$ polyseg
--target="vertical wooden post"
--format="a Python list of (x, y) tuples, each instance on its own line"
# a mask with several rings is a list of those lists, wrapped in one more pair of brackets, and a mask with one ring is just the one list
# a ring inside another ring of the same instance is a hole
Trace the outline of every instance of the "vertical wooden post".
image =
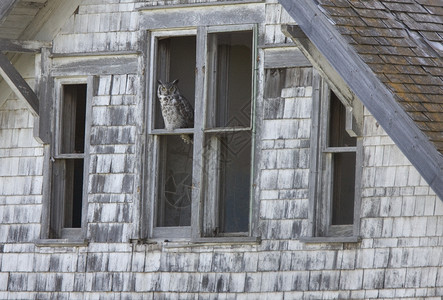
[(35, 90), (39, 101), (38, 105), (39, 109), (39, 116), (35, 118), (34, 129), (34, 137), (42, 143), (45, 144), (49, 144), (51, 140), (51, 115), (52, 101), (51, 96), (52, 86), (49, 74), (50, 70), (50, 60), (49, 55), (51, 51), (47, 48), (41, 48), (41, 55), (36, 55), (36, 77)]

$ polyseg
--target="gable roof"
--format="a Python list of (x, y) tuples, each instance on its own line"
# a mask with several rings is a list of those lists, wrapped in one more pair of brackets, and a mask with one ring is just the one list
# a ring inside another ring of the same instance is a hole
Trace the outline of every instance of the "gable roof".
[[(443, 200), (443, 62), (441, 58), (443, 51), (443, 3), (439, 0), (279, 0), (304, 33), (363, 103), (439, 196)], [(303, 44), (294, 39), (299, 45)]]

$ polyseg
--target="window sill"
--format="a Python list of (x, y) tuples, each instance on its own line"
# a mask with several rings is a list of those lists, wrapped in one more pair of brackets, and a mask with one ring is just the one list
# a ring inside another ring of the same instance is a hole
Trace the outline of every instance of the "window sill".
[(358, 236), (334, 236), (330, 237), (324, 236), (326, 237), (301, 237), (299, 238), (300, 242), (307, 243), (359, 243), (362, 239)]
[(193, 239), (192, 238), (191, 243), (198, 244), (223, 244), (221, 243), (230, 244), (260, 244), (261, 242), (261, 238), (259, 237), (253, 237), (245, 236), (243, 237), (210, 237)]
[(37, 240), (34, 242), (37, 247), (85, 247), (89, 244), (88, 240), (84, 240), (60, 239), (39, 239), (41, 240)]
[(232, 245), (258, 245), (262, 242), (260, 237), (206, 237), (208, 238), (184, 239), (171, 240), (165, 239), (155, 239), (137, 240), (137, 244), (162, 244), (166, 248), (181, 248), (194, 247), (209, 246)]

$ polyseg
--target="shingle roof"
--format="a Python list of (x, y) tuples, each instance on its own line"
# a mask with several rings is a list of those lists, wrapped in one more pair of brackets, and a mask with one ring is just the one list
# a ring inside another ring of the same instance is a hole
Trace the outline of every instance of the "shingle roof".
[(443, 63), (442, 59), (443, 51), (443, 0), (382, 0), (378, 1), (356, 0), (319, 0), (320, 7), (341, 33), (382, 82), (395, 94), (397, 100), (417, 125), (429, 138), (435, 145), (439, 152), (443, 154)]

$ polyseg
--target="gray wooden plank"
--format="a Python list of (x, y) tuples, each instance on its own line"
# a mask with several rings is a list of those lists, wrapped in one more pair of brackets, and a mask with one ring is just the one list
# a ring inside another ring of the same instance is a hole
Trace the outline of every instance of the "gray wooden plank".
[[(311, 117), (310, 158), (311, 163), (309, 177), (309, 199), (320, 199), (319, 185), (318, 183), (319, 179), (318, 175), (319, 165), (321, 165), (320, 152), (320, 107), (320, 101), (312, 101), (313, 105), (311, 113)], [(309, 201), (308, 223), (309, 225), (307, 229), (307, 236), (316, 236), (316, 201)], [(313, 92), (312, 99), (320, 99), (320, 95), (322, 94), (321, 87), (321, 78), (317, 71), (314, 70), (313, 83)]]
[[(195, 116), (206, 116), (206, 106), (204, 98), (204, 82), (207, 45), (205, 38), (207, 31), (207, 27), (199, 27), (197, 34), (197, 57), (195, 101)], [(192, 215), (191, 226), (192, 230), (191, 235), (192, 238), (199, 238), (201, 235), (201, 228), (202, 222), (200, 204), (202, 200), (203, 176), (204, 176), (202, 168), (197, 168), (193, 170), (192, 179), (193, 184), (195, 187), (192, 192)], [(204, 149), (204, 136), (203, 129), (204, 127), (203, 118), (197, 117), (194, 122), (194, 141), (193, 154), (194, 160), (193, 164), (199, 166), (204, 166), (203, 155), (201, 149)]]
[(31, 109), (32, 113), (38, 115), (39, 113), (39, 102), (38, 98), (34, 92), (27, 83), (10, 62), (8, 58), (4, 54), (0, 53), (0, 74), (8, 84), (9, 86), (14, 92), (16, 96), (28, 103)]
[(48, 42), (31, 40), (20, 40), (4, 39), (0, 39), (0, 51), (10, 52), (33, 53), (37, 53), (41, 51), (41, 48), (51, 48), (52, 46), (52, 42)]
[[(44, 199), (51, 199), (51, 189), (52, 167), (53, 165), (50, 158), (51, 156), (51, 149), (49, 144), (45, 144), (47, 145), (43, 145), (44, 152), (43, 167), (43, 180), (42, 195)], [(50, 234), (50, 225), (51, 209), (51, 205), (50, 201), (43, 201), (42, 206), (41, 230), (40, 235), (40, 239), (45, 239), (49, 238)]]
[[(443, 200), (443, 157), (429, 140), (427, 136), (420, 130), (395, 99), (392, 94), (361, 59), (355, 51), (351, 50), (340, 34), (328, 20), (314, 3), (309, 1), (278, 0), (293, 18), (319, 51), (368, 109), (415, 167), (442, 200)], [(304, 48), (308, 53), (313, 48)], [(294, 42), (301, 44), (295, 37)], [(292, 26), (288, 26), (289, 31)]]
[(138, 57), (134, 55), (124, 56), (117, 57), (116, 56), (94, 57), (82, 57), (66, 59), (60, 58), (52, 60), (55, 62), (51, 73), (52, 76), (69, 76), (100, 75), (110, 75), (133, 74), (137, 74), (138, 70)]
[(223, 5), (217, 6), (213, 5), (212, 9), (202, 6), (184, 7), (179, 9), (175, 7), (170, 8), (162, 6), (160, 11), (156, 9), (150, 10), (142, 10), (140, 16), (140, 29), (182, 28), (198, 26), (203, 24), (207, 26), (233, 24), (248, 24), (261, 23), (265, 21), (265, 7), (263, 3), (250, 3), (231, 5), (224, 3)]
[(41, 56), (37, 55), (36, 68), (37, 71), (35, 89), (39, 99), (39, 117), (35, 119), (34, 132), (34, 137), (40, 140), (41, 143), (49, 144), (51, 141), (51, 115), (50, 117), (52, 106), (51, 94), (52, 88), (52, 81), (49, 77), (50, 62), (49, 55), (49, 49), (43, 47)]
[[(81, 237), (86, 239), (87, 235), (88, 209), (88, 192), (89, 194), (88, 188), (90, 177), (89, 172), (89, 168), (91, 157), (89, 154), (91, 151), (90, 139), (86, 138), (85, 140), (84, 151), (85, 155), (84, 159), (83, 190), (82, 216), (81, 227)], [(86, 113), (85, 124), (85, 135), (88, 136), (90, 135), (92, 124), (92, 100), (94, 96), (94, 91), (98, 90), (98, 79), (90, 75), (87, 79)]]
[(264, 66), (266, 68), (280, 68), (301, 67), (308, 67), (312, 66), (308, 59), (304, 56), (300, 50), (295, 47), (286, 47), (284, 48), (271, 48), (265, 49), (264, 53), (265, 57)]

